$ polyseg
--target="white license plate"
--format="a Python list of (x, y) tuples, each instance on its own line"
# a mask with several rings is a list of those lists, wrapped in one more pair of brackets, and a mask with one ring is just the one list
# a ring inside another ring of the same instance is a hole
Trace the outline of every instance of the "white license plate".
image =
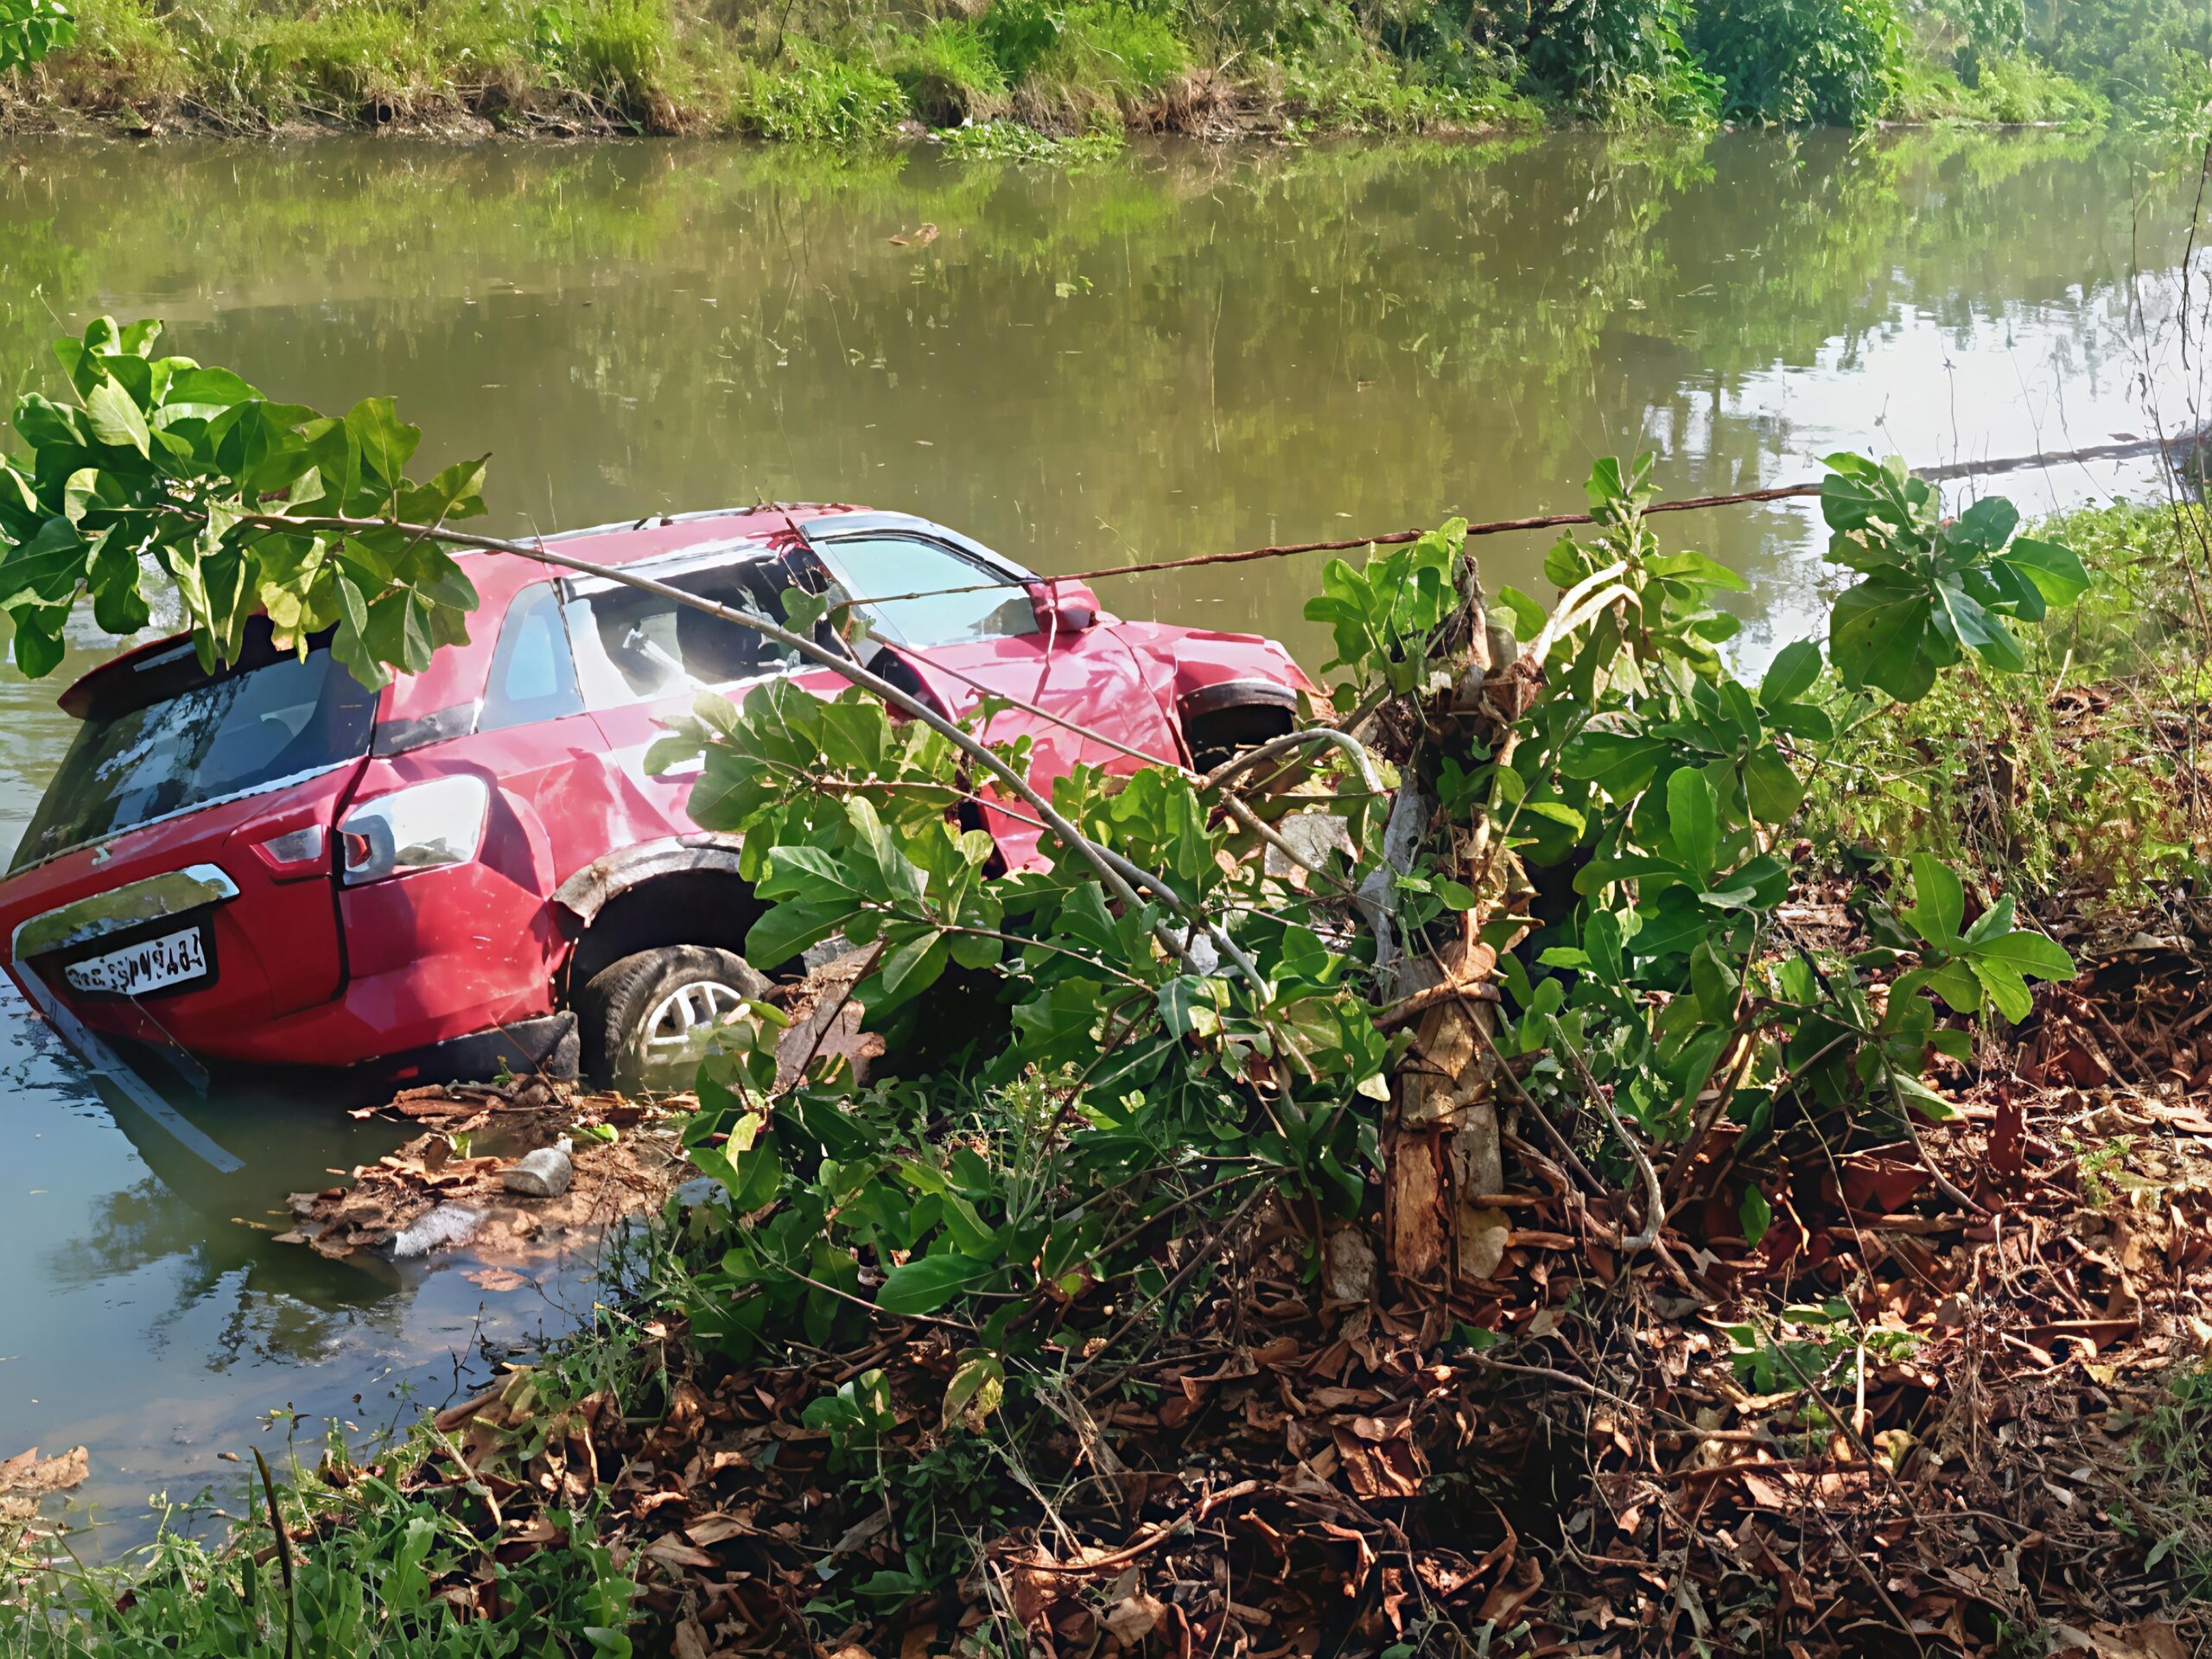
[(135, 995), (206, 976), (209, 971), (200, 927), (195, 926), (67, 964), (62, 971), (69, 985), (79, 991)]

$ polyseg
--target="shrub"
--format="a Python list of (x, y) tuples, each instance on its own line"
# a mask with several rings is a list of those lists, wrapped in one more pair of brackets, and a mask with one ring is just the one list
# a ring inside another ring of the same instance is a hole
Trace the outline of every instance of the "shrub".
[(1662, 120), (1697, 125), (1711, 120), (1719, 91), (1684, 42), (1690, 14), (1681, 0), (1536, 0), (1521, 50), (1532, 81), (1582, 113), (1615, 121)]
[(1890, 102), (1904, 64), (1905, 35), (1891, 0), (1709, 0), (1699, 13), (1694, 40), (1724, 89), (1721, 113), (1731, 120), (1788, 125), (1865, 125), (1878, 117)]
[(1007, 82), (1019, 82), (1058, 40), (1065, 24), (1065, 9), (1052, 0), (995, 0), (976, 20), (975, 28), (982, 44), (996, 61)]

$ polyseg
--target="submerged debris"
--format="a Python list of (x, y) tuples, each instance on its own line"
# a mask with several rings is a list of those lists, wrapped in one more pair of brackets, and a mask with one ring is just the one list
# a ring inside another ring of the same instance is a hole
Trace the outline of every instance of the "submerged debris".
[(513, 1263), (542, 1257), (566, 1241), (658, 1205), (687, 1173), (674, 1124), (677, 1112), (611, 1096), (575, 1095), (537, 1078), (507, 1088), (473, 1085), (410, 1090), (378, 1111), (432, 1127), (376, 1162), (356, 1167), (346, 1184), (290, 1196), (295, 1225), (276, 1242), (302, 1243), (332, 1258), (378, 1250), (404, 1260), (467, 1243), (479, 1257)]

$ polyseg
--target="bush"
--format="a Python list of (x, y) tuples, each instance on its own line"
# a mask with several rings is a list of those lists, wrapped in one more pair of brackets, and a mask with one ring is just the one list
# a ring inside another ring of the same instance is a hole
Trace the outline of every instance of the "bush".
[(966, 120), (991, 118), (1003, 109), (1008, 91), (1007, 75), (982, 33), (966, 19), (939, 19), (918, 36), (899, 36), (886, 53), (882, 66), (899, 87), (917, 117), (932, 126), (956, 126)]
[(912, 113), (899, 84), (872, 66), (839, 59), (811, 43), (794, 44), (789, 64), (748, 71), (732, 100), (731, 120), (741, 130), (772, 139), (844, 143), (887, 135)]
[(1890, 104), (1904, 60), (1904, 33), (1891, 0), (1709, 0), (1699, 13), (1694, 41), (1724, 88), (1722, 115), (1730, 120), (1787, 125), (1867, 125)]
[(1533, 81), (1583, 114), (1621, 123), (1657, 120), (1695, 125), (1709, 122), (1717, 105), (1719, 87), (1696, 60), (1684, 41), (1690, 16), (1682, 0), (1541, 0), (1533, 9), (1521, 52)]

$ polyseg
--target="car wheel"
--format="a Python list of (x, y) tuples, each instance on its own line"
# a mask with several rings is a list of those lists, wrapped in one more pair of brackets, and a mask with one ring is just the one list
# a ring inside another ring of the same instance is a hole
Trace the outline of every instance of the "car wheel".
[(702, 1033), (752, 1000), (766, 996), (770, 983), (741, 957), (728, 950), (695, 944), (650, 949), (620, 958), (591, 978), (576, 1000), (583, 1073), (594, 1084), (628, 1092), (671, 1092), (690, 1090), (694, 1084)]

